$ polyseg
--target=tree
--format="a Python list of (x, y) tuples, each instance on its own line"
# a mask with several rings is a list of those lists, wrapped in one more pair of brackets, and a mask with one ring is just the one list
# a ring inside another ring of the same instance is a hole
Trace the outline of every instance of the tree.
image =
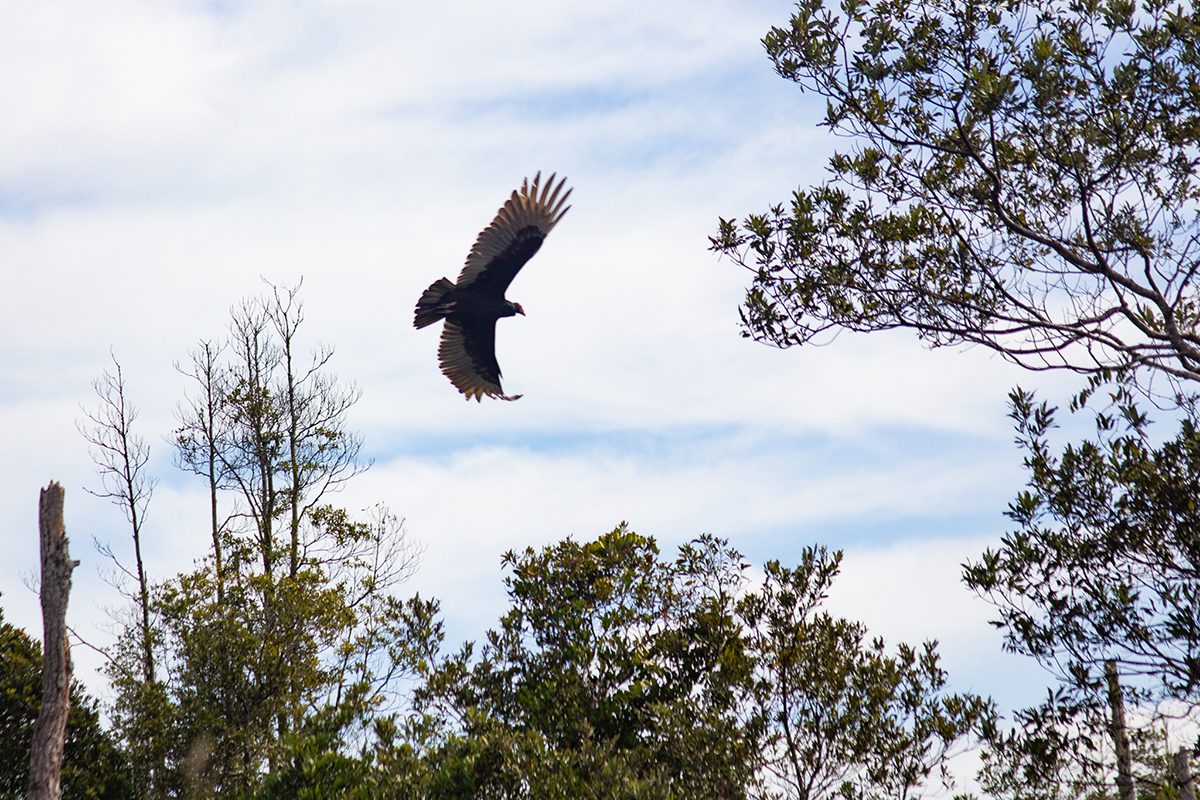
[[(297, 338), (304, 316), (298, 288), (271, 287), (270, 297), (245, 300), (233, 310), (230, 328), (230, 362), (223, 372), (219, 409), (223, 437), (214, 441), (216, 457), (223, 469), (223, 487), (234, 489), (253, 523), (264, 574), (274, 577), (279, 557), (288, 576), (294, 577), (313, 543), (303, 540), (305, 522), (325, 497), (368, 466), (359, 460), (362, 438), (345, 428), (345, 415), (361, 395), (354, 387), (343, 388), (325, 371), (334, 351), (319, 346), (306, 367), (300, 367)], [(190, 459), (196, 445), (193, 426), (186, 421), (178, 433), (182, 459)], [(211, 373), (199, 370), (201, 390), (207, 397), (206, 383)], [(286, 524), (286, 539), (276, 540), (276, 525)]]
[(590, 542), (565, 541), (504, 555), (509, 607), (478, 649), (471, 642), (445, 656), (437, 603), (414, 598), (403, 606), (396, 653), (417, 678), (411, 712), (376, 721), (373, 741), (357, 755), (347, 755), (335, 717), (291, 740), (282, 768), (269, 779), (261, 797), (398, 798), (723, 798), (899, 798), (914, 795), (943, 762), (949, 748), (990, 717), (990, 706), (975, 696), (946, 694), (933, 643), (888, 656), (881, 642), (866, 643), (863, 626), (819, 612), (841, 556), (810, 549), (794, 571), (770, 564), (761, 589), (748, 587), (748, 566), (728, 544), (708, 534), (681, 546), (674, 558), (663, 558), (654, 541), (622, 525)]
[(730, 798), (746, 796), (755, 772), (756, 722), (743, 719), (741, 704), (751, 670), (735, 616), (736, 592), (742, 582), (740, 555), (709, 536), (682, 547), (675, 561), (661, 562), (656, 544), (622, 526), (590, 543), (569, 540), (541, 549), (507, 553), (502, 560), (511, 573), (506, 582), (511, 605), (473, 660), (470, 645), (442, 662), (417, 693), (418, 708), (433, 716), (441, 728), (441, 741), (426, 753), (433, 766), (429, 797), (565, 797), (569, 796)]
[[(1024, 731), (1018, 739), (1001, 742), (999, 759), (1048, 781), (1069, 766), (1075, 782), (1116, 780), (1128, 796), (1137, 786), (1161, 781), (1161, 775), (1123, 773), (1121, 756), (1123, 734), (1137, 746), (1165, 716), (1189, 716), (1200, 704), (1200, 543), (1200, 413), (1194, 400), (1180, 398), (1174, 435), (1158, 442), (1152, 435), (1149, 419), (1136, 402), (1134, 388), (1127, 380), (1110, 388), (1108, 404), (1093, 410), (1096, 439), (1065, 445), (1059, 453), (1049, 440), (1058, 410), (1018, 389), (1011, 394), (1012, 415), (1029, 473), (1029, 485), (1010, 506), (1008, 515), (1018, 528), (964, 569), (965, 583), (995, 604), (1008, 649), (1033, 657), (1057, 676), (1060, 688), (1041, 706), (1017, 717)], [(1079, 411), (1094, 399), (1097, 380), (1072, 405)], [(1118, 710), (1127, 699), (1139, 710), (1126, 724)], [(1115, 744), (1098, 744), (1105, 737)]]
[[(165, 735), (163, 689), (158, 683), (156, 660), (156, 631), (152, 621), (151, 579), (145, 568), (142, 549), (145, 519), (156, 482), (147, 472), (150, 451), (147, 442), (133, 430), (139, 412), (127, 397), (123, 369), (113, 355), (114, 372), (105, 371), (92, 385), (99, 402), (95, 410), (84, 410), (84, 419), (78, 425), (101, 480), (101, 489), (88, 492), (120, 507), (129, 525), (133, 548), (133, 568), (107, 544), (97, 543), (97, 548), (115, 567), (112, 584), (131, 602), (135, 624), (127, 629), (122, 644), (123, 659), (110, 661), (111, 668), (121, 664), (124, 701), (137, 696), (138, 702), (126, 705), (129, 715), (122, 718), (123, 729), (128, 737), (128, 755), (149, 796), (162, 796), (162, 772), (167, 744), (161, 738)], [(135, 589), (128, 589), (131, 580)]]
[(1188, 796), (1178, 777), (1179, 752), (1169, 753), (1165, 729), (1155, 726), (1139, 726), (1131, 731), (1132, 753), (1129, 761), (1132, 785), (1121, 786), (1120, 765), (1101, 721), (1105, 715), (1103, 705), (1090, 700), (1080, 705), (1060, 690), (1050, 692), (1043, 704), (1018, 712), (1015, 726), (1005, 732), (995, 729), (982, 753), (982, 766), (977, 777), (986, 797), (998, 800), (1099, 800), (1131, 796), (1141, 800), (1182, 800)]
[[(1152, 387), (1156, 375), (1174, 381), (1200, 380), (1200, 309), (1196, 295), (1200, 185), (1196, 181), (1200, 132), (1200, 13), (1162, 0), (1007, 0), (1001, 3), (872, 2), (801, 0), (788, 26), (773, 28), (763, 42), (779, 74), (826, 100), (825, 125), (852, 143), (829, 160), (829, 180), (739, 224), (724, 218), (711, 246), (754, 274), (741, 314), (745, 334), (782, 347), (809, 342), (829, 332), (911, 329), (932, 345), (981, 344), (1030, 369), (1075, 369), (1103, 382), (1113, 372), (1152, 397), (1170, 397)], [(1124, 798), (1135, 792), (1123, 705), (1181, 696), (1190, 703), (1191, 591), (1175, 567), (1190, 563), (1173, 531), (1175, 506), (1143, 510), (1138, 543), (1128, 542), (1126, 494), (1149, 493), (1155, 479), (1182, 486), (1131, 459), (1151, 446), (1136, 434), (1107, 451), (1087, 443), (1051, 465), (1047, 451), (1030, 457), (1034, 483), (1047, 492), (1018, 499), (1014, 514), (1063, 513), (1061, 529), (1039, 530), (1031, 515), (1022, 533), (968, 572), (968, 581), (999, 601), (1011, 646), (1057, 669), (1066, 689), (1022, 721), (1039, 732), (1023, 741), (1042, 748), (1060, 738), (1075, 745), (1103, 732), (1116, 752), (1116, 782)], [(1134, 572), (1166, 556), (1166, 576), (1143, 582)], [(1025, 432), (1040, 440), (1035, 419)]]
[[(356, 753), (348, 744), (356, 721), (358, 703), (352, 700), (307, 716), (301, 728), (285, 738), (278, 768), (268, 775), (256, 795), (261, 800), (296, 798), (303, 800), (378, 800), (435, 797), (429, 793), (435, 768), (426, 754), (434, 747), (435, 731), (442, 726), (432, 716), (400, 712), (374, 718), (368, 739)], [(400, 678), (410, 683), (427, 674), (436, 660), (445, 635), (443, 625), (437, 618), (439, 603), (416, 596), (396, 606), (389, 639), (388, 656)], [(358, 695), (364, 683), (350, 691)]]
[[(296, 289), (272, 287), (268, 295), (242, 302), (232, 310), (228, 344), (203, 340), (182, 372), (194, 379), (194, 388), (178, 415), (176, 464), (206, 480), (209, 551), (194, 569), (152, 585), (148, 605), (157, 621), (153, 646), (163, 679), (151, 687), (136, 678), (138, 631), (127, 627), (113, 649), (109, 672), (115, 689), (114, 724), (127, 743), (147, 795), (251, 794), (280, 763), (285, 741), (313, 715), (346, 715), (359, 731), (395, 705), (397, 673), (389, 654), (401, 607), (389, 592), (414, 569), (418, 552), (406, 537), (403, 521), (381, 504), (361, 518), (330, 503), (332, 493), (368, 465), (359, 458), (361, 438), (347, 428), (346, 417), (359, 392), (341, 385), (328, 371), (332, 349), (320, 347), (306, 360), (298, 342), (303, 313)], [(152, 771), (163, 778), (152, 787), (146, 778)]]
[(1145, 367), (1176, 378), (1200, 380), (1200, 310), (1195, 293), (1200, 254), (1200, 184), (1196, 179), (1200, 138), (1200, 11), (1164, 0), (1010, 1), (995, 3), (842, 0), (838, 14), (824, 0), (800, 0), (788, 26), (772, 28), (763, 41), (778, 74), (826, 100), (825, 126), (852, 144), (829, 160), (830, 179), (740, 223), (723, 219), (711, 247), (755, 274), (741, 311), (744, 334), (783, 347), (812, 341), (828, 331), (910, 329), (933, 345), (982, 344), (1031, 369), (1064, 368), (1092, 373), (1107, 367)]
[(134, 568), (131, 572), (107, 545), (100, 547), (125, 577), (134, 579), (136, 586), (135, 601), (140, 627), (142, 678), (147, 683), (153, 683), (156, 674), (153, 651), (149, 601), (150, 586), (142, 555), (142, 534), (146, 511), (156, 483), (146, 472), (150, 449), (144, 439), (135, 433), (133, 427), (139, 412), (126, 398), (124, 377), (120, 363), (112, 356), (115, 373), (106, 371), (92, 385), (100, 403), (96, 411), (84, 411), (86, 421), (77, 426), (89, 445), (90, 454), (99, 474), (103, 489), (88, 493), (110, 500), (122, 509), (130, 526), (134, 552)]
[[(0, 608), (0, 799), (9, 800), (25, 797), (29, 775), (30, 749), (42, 694), (42, 655), (40, 645), (19, 628), (5, 622)], [(61, 778), (63, 799), (94, 798), (98, 800), (124, 800), (135, 795), (127, 759), (112, 737), (101, 725), (97, 701), (87, 695), (78, 682), (72, 682)]]
[(946, 766), (955, 746), (991, 724), (993, 713), (990, 702), (971, 694), (946, 693), (947, 674), (940, 668), (935, 643), (926, 641), (919, 649), (903, 644), (890, 656), (882, 639), (868, 640), (864, 624), (835, 617), (819, 609), (839, 569), (842, 554), (806, 547), (795, 569), (768, 562), (761, 590), (746, 594), (740, 604), (758, 677), (755, 694), (759, 717), (768, 723), (763, 755), (765, 769), (780, 797), (814, 800), (820, 798), (881, 799), (914, 797), (933, 779), (952, 786)]

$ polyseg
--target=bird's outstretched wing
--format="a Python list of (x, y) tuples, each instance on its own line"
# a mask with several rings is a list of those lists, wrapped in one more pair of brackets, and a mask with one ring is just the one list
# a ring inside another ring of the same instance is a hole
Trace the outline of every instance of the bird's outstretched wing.
[(526, 179), (499, 210), (491, 224), (480, 233), (457, 279), (458, 288), (470, 286), (480, 291), (502, 296), (519, 270), (539, 249), (544, 239), (570, 207), (565, 204), (572, 190), (563, 191), (566, 179), (562, 177), (555, 186), (555, 173), (542, 184), (539, 171), (531, 183)]
[(442, 372), (468, 400), (473, 398), (480, 402), (483, 395), (505, 400), (518, 400), (522, 395), (508, 396), (504, 394), (500, 383), (501, 373), (495, 353), (495, 320), (486, 320), (463, 322), (447, 319), (444, 325), (439, 348), (439, 363)]

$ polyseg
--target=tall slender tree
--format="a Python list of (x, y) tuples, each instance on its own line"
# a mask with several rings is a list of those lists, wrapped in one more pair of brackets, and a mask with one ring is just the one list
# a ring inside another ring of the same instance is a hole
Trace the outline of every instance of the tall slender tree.
[(95, 411), (84, 410), (85, 419), (78, 427), (89, 445), (89, 450), (101, 480), (102, 489), (88, 491), (95, 496), (108, 499), (122, 509), (130, 526), (134, 557), (133, 570), (124, 567), (124, 562), (105, 546), (104, 551), (124, 574), (133, 578), (136, 584), (135, 597), (140, 627), (142, 681), (151, 684), (156, 678), (150, 606), (150, 582), (146, 572), (142, 551), (143, 527), (146, 513), (156, 482), (146, 471), (149, 455), (149, 447), (143, 438), (133, 430), (139, 411), (127, 400), (122, 367), (113, 355), (114, 372), (105, 371), (92, 385), (100, 403)]

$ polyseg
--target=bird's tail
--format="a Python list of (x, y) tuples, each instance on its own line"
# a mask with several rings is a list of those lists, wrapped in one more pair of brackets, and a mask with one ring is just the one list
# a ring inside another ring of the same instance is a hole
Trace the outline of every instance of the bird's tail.
[(448, 278), (441, 278), (426, 289), (418, 301), (415, 310), (414, 327), (420, 329), (446, 317), (453, 307), (453, 301), (446, 296), (456, 287)]

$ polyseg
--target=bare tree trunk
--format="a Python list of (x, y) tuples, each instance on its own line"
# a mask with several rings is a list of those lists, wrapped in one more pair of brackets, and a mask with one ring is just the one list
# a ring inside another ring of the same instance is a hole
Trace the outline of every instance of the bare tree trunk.
[(288, 465), (289, 483), (287, 491), (290, 515), (289, 577), (295, 578), (299, 568), (301, 501), (304, 485), (298, 448), (299, 440), (299, 415), (297, 405), (297, 382), (293, 364), (293, 341), (296, 329), (302, 318), (301, 310), (298, 304), (294, 304), (295, 290), (287, 292), (287, 301), (282, 300), (277, 287), (274, 292), (274, 305), (272, 309), (272, 318), (279, 334), (282, 348), (286, 394), (286, 424), (289, 455)]
[[(215, 446), (210, 443), (208, 447), (208, 475), (210, 498), (211, 532), (214, 551), (214, 565), (218, 606), (224, 614), (225, 609), (224, 594), (224, 582), (225, 578), (221, 538), (221, 526), (218, 514), (218, 494), (217, 461)], [(212, 412), (210, 411), (210, 423), (212, 419)]]
[(138, 584), (141, 619), (143, 678), (146, 683), (152, 683), (155, 679), (155, 671), (153, 648), (150, 624), (148, 584), (142, 555), (140, 535), (141, 531), (136, 506), (131, 504), (130, 509)]
[(1190, 769), (1190, 753), (1186, 748), (1182, 748), (1174, 754), (1172, 761), (1172, 769), (1174, 782), (1178, 790), (1181, 800), (1197, 800), (1194, 782)]
[(52, 481), (40, 494), (39, 513), (41, 564), (40, 593), (44, 625), (43, 644), (42, 703), (34, 728), (30, 765), (28, 800), (58, 800), (61, 793), (61, 768), (69, 706), (69, 692), (72, 670), (65, 618), (73, 569), (79, 562), (70, 560), (63, 516), (64, 491), (60, 484)]
[(1126, 721), (1124, 705), (1116, 662), (1110, 659), (1105, 661), (1105, 673), (1111, 717), (1110, 730), (1117, 762), (1118, 775), (1117, 780), (1118, 793), (1120, 800), (1137, 800), (1131, 761), (1131, 750)]
[(218, 608), (224, 609), (225, 568), (222, 541), (223, 525), (218, 515), (218, 493), (228, 476), (228, 466), (224, 460), (222, 448), (228, 449), (229, 443), (223, 440), (229, 431), (224, 418), (227, 412), (225, 395), (230, 389), (225, 383), (227, 376), (218, 360), (225, 346), (203, 339), (191, 353), (191, 367), (175, 364), (177, 371), (194, 381), (201, 392), (196, 399), (188, 398), (187, 404), (178, 411), (179, 428), (175, 431), (176, 465), (207, 478), (209, 489), (211, 527)]

